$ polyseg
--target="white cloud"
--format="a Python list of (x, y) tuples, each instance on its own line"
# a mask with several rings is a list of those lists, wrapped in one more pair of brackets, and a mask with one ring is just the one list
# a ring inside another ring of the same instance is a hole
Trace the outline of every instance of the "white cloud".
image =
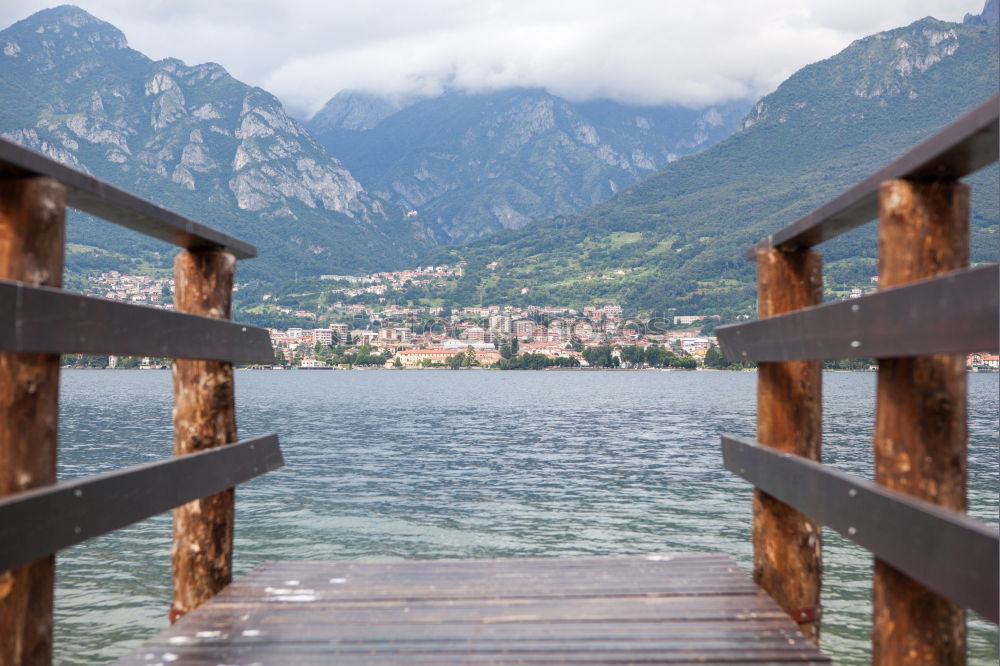
[[(189, 63), (216, 61), (242, 80), (275, 93), (294, 111), (312, 113), (341, 88), (356, 88), (380, 93), (433, 94), (448, 86), (475, 91), (534, 85), (574, 99), (605, 97), (633, 103), (700, 105), (767, 93), (801, 66), (833, 55), (859, 37), (932, 15), (945, 20), (960, 20), (965, 12), (979, 13), (984, 0), (683, 0), (432, 0), (367, 0), (363, 2), (303, 0), (155, 0), (136, 4), (133, 0), (84, 0), (79, 6), (122, 29), (133, 47), (154, 58), (177, 57)], [(0, 24), (7, 25), (47, 6), (36, 0), (6, 0), (0, 8)]]

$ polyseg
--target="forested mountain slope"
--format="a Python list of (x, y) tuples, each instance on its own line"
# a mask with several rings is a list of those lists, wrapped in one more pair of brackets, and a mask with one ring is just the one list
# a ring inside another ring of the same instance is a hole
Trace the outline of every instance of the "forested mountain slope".
[[(555, 217), (457, 249), (440, 250), (432, 256), (434, 261), (468, 260), (465, 278), (452, 296), (457, 302), (583, 303), (596, 299), (617, 300), (630, 307), (693, 313), (700, 310), (752, 311), (754, 290), (752, 266), (743, 260), (743, 249), (835, 196), (997, 91), (997, 24), (955, 24), (927, 18), (913, 24), (858, 40), (836, 56), (803, 68), (755, 106), (736, 135), (701, 153), (676, 161), (649, 178), (581, 214)], [(862, 283), (875, 273), (874, 229), (871, 224), (823, 247), (830, 282)], [(973, 261), (995, 261), (997, 249), (997, 172), (995, 167), (973, 176)]]

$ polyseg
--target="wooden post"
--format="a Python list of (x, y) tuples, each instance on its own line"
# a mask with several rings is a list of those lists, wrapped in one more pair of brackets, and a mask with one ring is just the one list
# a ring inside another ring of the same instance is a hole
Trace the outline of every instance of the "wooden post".
[[(56, 483), (59, 355), (0, 352), (0, 496)], [(66, 192), (64, 187), (53, 179), (39, 177), (0, 178), (0, 278), (40, 286), (60, 287), (62, 282)], [(16, 569), (0, 572), (0, 666), (50, 664), (52, 660), (53, 594), (55, 559), (53, 555)]]
[[(822, 567), (820, 526), (806, 516), (756, 488), (753, 505), (754, 581), (796, 620), (803, 634), (818, 644), (820, 635), (820, 598)], [(820, 361), (761, 362), (758, 367), (758, 406), (757, 439), (761, 444), (817, 461), (821, 454), (822, 408), (821, 378), (822, 366)], [(759, 317), (764, 318), (818, 304), (822, 298), (822, 256), (814, 250), (788, 252), (767, 248), (757, 254)]]
[[(966, 511), (966, 373), (964, 356), (942, 354), (915, 358), (879, 359), (874, 442), (876, 481), (880, 484), (960, 512)], [(969, 189), (960, 183), (892, 180), (882, 183), (879, 193), (879, 279), (882, 289), (965, 267), (968, 263)], [(876, 559), (873, 584), (873, 664), (965, 664), (965, 611), (884, 563)]]
[[(199, 606), (231, 583), (234, 512), (234, 489), (228, 490), (184, 505), (174, 510), (172, 559), (173, 571), (173, 601), (170, 611), (171, 622)], [(183, 455), (236, 442), (236, 432), (233, 367), (229, 362), (177, 359), (172, 366), (174, 385), (174, 454)], [(182, 251), (175, 260), (175, 308), (180, 311), (223, 319), (230, 318), (232, 289), (236, 262), (233, 255), (223, 250)]]

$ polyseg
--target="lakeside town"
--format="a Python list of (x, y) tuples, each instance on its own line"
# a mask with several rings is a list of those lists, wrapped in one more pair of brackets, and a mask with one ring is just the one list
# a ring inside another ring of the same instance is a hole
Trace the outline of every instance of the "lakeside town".
[[(712, 331), (722, 320), (717, 314), (706, 314), (628, 317), (617, 304), (591, 305), (579, 310), (556, 306), (489, 306), (452, 309), (445, 307), (406, 307), (394, 305), (336, 302), (328, 304), (322, 313), (273, 305), (280, 313), (326, 325), (311, 327), (268, 328), (277, 368), (344, 369), (356, 367), (541, 369), (546, 368), (695, 368), (739, 369), (744, 366), (724, 360)], [(88, 278), (88, 292), (115, 300), (172, 309), (173, 280), (110, 271)], [(361, 276), (325, 275), (320, 279), (337, 285), (333, 292), (347, 299), (367, 294), (384, 295), (418, 282), (428, 283), (460, 275), (461, 267), (442, 266)], [(126, 359), (113, 356), (91, 362), (102, 367), (162, 368), (167, 361), (155, 359)], [(1000, 355), (979, 353), (967, 355), (967, 367), (978, 370), (1000, 370)], [(871, 363), (865, 360), (839, 362), (842, 369), (868, 369)], [(263, 302), (273, 298), (265, 293)]]
[(619, 305), (589, 306), (580, 311), (568, 308), (531, 306), (526, 308), (493, 305), (485, 307), (467, 307), (451, 312), (443, 308), (386, 308), (364, 314), (371, 318), (372, 326), (356, 330), (344, 323), (335, 323), (323, 328), (269, 329), (276, 357), (288, 364), (303, 368), (329, 367), (362, 364), (401, 368), (456, 367), (520, 367), (526, 363), (531, 367), (672, 367), (691, 368), (701, 366), (717, 342), (708, 332), (719, 318), (710, 316), (674, 317), (670, 320), (625, 318)]

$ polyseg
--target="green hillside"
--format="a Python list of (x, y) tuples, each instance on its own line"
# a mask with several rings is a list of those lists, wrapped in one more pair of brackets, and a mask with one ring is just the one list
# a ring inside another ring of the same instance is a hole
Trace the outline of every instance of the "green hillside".
[[(630, 309), (676, 309), (679, 314), (710, 310), (734, 313), (753, 309), (753, 267), (743, 260), (744, 248), (826, 202), (998, 90), (997, 27), (955, 24), (927, 18), (908, 26), (859, 40), (834, 57), (803, 68), (755, 106), (738, 133), (703, 153), (676, 161), (658, 173), (584, 213), (553, 218), (500, 234), (466, 247), (441, 250), (430, 256), (433, 263), (467, 260), (466, 275), (450, 296), (457, 303), (495, 302), (580, 305), (597, 300), (619, 301)], [(824, 246), (829, 284), (864, 284), (875, 273), (873, 224)], [(974, 190), (973, 261), (995, 261), (997, 248), (997, 172), (995, 167), (970, 178)], [(491, 271), (485, 265), (496, 260), (500, 265)]]

